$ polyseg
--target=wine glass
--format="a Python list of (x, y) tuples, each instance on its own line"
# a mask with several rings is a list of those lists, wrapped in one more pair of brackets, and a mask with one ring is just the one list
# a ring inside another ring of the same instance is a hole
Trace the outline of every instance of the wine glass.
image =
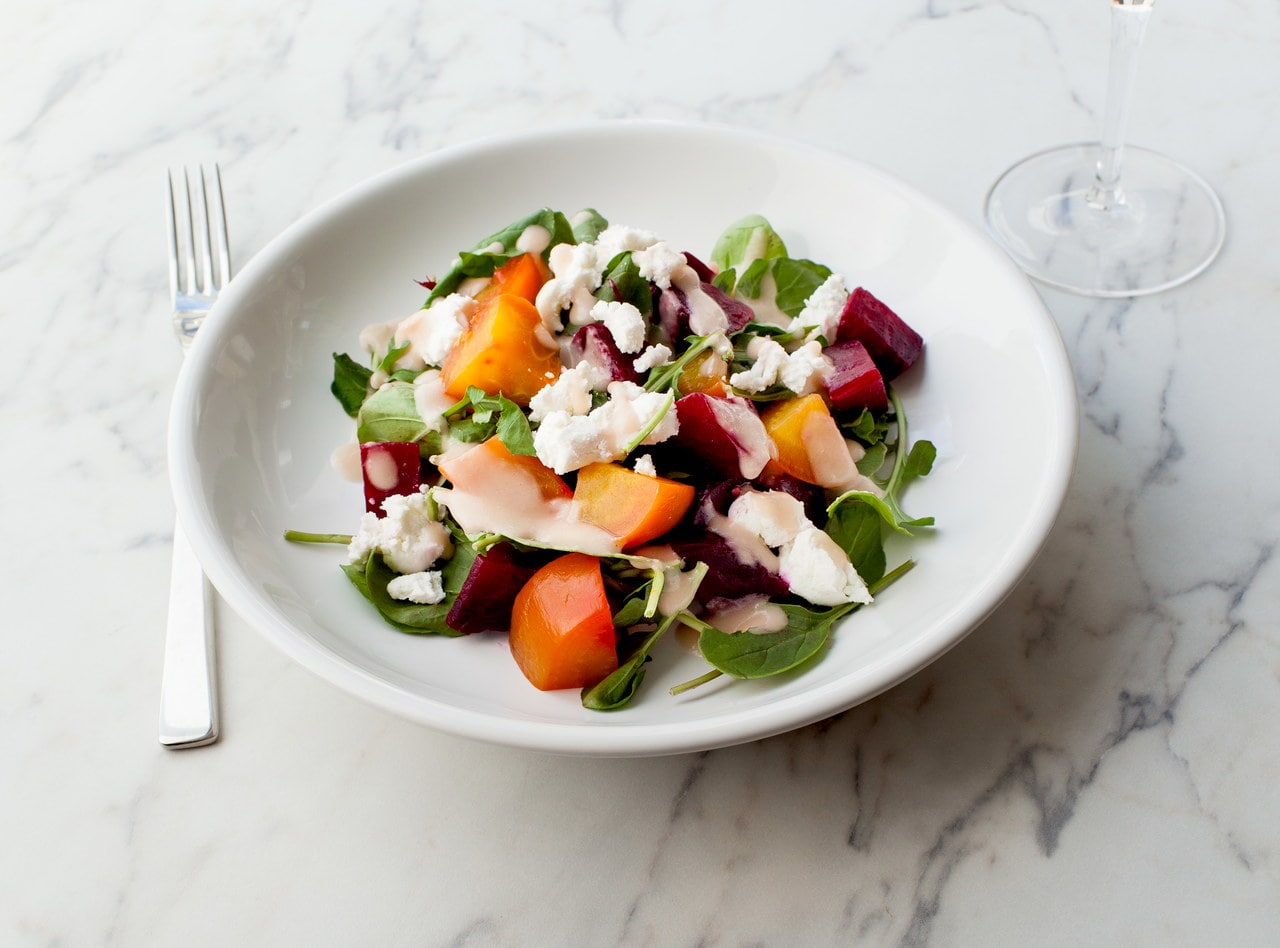
[(1129, 297), (1153, 293), (1179, 285), (1203, 271), (1217, 255), (1225, 238), (1225, 216), (1220, 200), (1203, 178), (1184, 166), (1153, 151), (1125, 145), (1125, 132), (1139, 52), (1154, 0), (1111, 0), (1111, 45), (1108, 86), (1100, 142), (1060, 146), (1030, 156), (1007, 170), (988, 191), (984, 211), (987, 228), (998, 243), (1033, 278), (1056, 287), (1093, 297)]

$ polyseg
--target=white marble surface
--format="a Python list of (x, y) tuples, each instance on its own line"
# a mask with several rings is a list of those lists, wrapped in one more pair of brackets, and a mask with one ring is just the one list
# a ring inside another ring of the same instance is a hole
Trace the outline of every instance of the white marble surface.
[(675, 117), (750, 126), (831, 147), (888, 168), (976, 223), (987, 183), (1023, 153), (1094, 134), (1103, 86), (1107, 5), (947, 0), (908, 4), (589, 2), (217, 2), (54, 3), (6, 3), (0, 52), (0, 318), (10, 346), (0, 412), (9, 445), (2, 468), (4, 620), (0, 652), (0, 943), (7, 945), (925, 945), (1259, 945), (1280, 943), (1280, 480), (1276, 480), (1280, 182), (1280, 7), (1264, 0), (1164, 1), (1155, 11), (1130, 138), (1182, 158), (1217, 185), (1230, 217), (1228, 245), (1216, 266), (1188, 287), (1137, 302), (1094, 302), (1045, 291), (1078, 373), (1083, 422), (1078, 471), (1063, 514), (1034, 568), (1005, 604), (953, 652), (894, 690), (831, 721), (768, 741), (694, 756), (633, 760), (566, 759), (462, 742), (369, 708), (291, 665), (225, 608), (219, 610), (224, 738), (209, 749), (168, 753), (154, 740), (171, 523), (163, 430), (179, 357), (167, 321), (159, 188), (165, 166), (203, 159), (222, 162), (240, 261), (309, 209), (366, 176), (443, 145), (504, 130), (617, 116)]

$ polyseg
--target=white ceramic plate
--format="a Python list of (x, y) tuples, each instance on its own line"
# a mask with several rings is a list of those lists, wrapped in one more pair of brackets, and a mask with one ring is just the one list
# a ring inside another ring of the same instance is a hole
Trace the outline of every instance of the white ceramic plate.
[[(170, 458), (177, 507), (211, 579), (229, 604), (300, 664), (362, 699), (442, 731), (503, 744), (571, 754), (648, 755), (693, 751), (757, 739), (813, 722), (857, 704), (911, 675), (954, 645), (1002, 600), (1030, 564), (1060, 510), (1074, 461), (1078, 414), (1070, 366), (1055, 326), (1023, 275), (978, 232), (890, 175), (839, 155), (742, 131), (662, 123), (618, 123), (488, 141), (428, 155), (359, 185), (289, 228), (243, 268), (218, 303), (182, 370), (171, 421)], [(361, 489), (335, 475), (330, 452), (352, 436), (352, 424), (328, 392), (334, 352), (355, 352), (362, 326), (407, 315), (425, 298), (414, 280), (443, 270), (458, 250), (543, 204), (571, 212), (593, 205), (612, 221), (651, 230), (675, 245), (704, 256), (723, 227), (746, 213), (761, 212), (780, 230), (792, 254), (822, 261), (889, 303), (926, 338), (926, 356), (899, 385), (915, 436), (932, 439), (940, 451), (933, 474), (910, 488), (903, 503), (912, 514), (936, 516), (936, 534), (910, 544), (917, 568), (838, 629), (826, 654), (801, 673), (752, 683), (724, 679), (674, 698), (667, 689), (706, 670), (704, 663), (669, 640), (659, 649), (637, 701), (618, 713), (587, 712), (575, 692), (539, 693), (522, 678), (502, 637), (437, 638), (403, 635), (384, 624), (339, 571), (342, 548), (287, 545), (285, 528), (352, 533), (362, 510)]]

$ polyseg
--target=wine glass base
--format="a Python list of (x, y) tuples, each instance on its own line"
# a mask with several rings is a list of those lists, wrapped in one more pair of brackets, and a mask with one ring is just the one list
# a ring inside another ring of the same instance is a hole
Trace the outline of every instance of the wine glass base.
[(1052, 148), (1026, 158), (1005, 172), (989, 190), (983, 211), (988, 229), (997, 242), (1029, 276), (1046, 284), (1080, 294), (1097, 297), (1132, 297), (1158, 292), (1186, 282), (1204, 270), (1219, 253), (1225, 238), (1225, 214), (1219, 198), (1201, 177), (1180, 164), (1150, 150), (1129, 146), (1124, 150), (1121, 180), (1122, 199), (1100, 208), (1094, 188), (1100, 146), (1094, 142)]

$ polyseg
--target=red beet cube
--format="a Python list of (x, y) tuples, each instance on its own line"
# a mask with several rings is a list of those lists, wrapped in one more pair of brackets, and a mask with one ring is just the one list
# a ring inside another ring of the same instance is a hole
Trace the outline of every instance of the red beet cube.
[(836, 334), (836, 342), (855, 340), (862, 343), (879, 369), (885, 381), (891, 381), (914, 363), (923, 346), (923, 339), (886, 305), (864, 288), (858, 288), (850, 295), (841, 315)]
[(640, 382), (640, 377), (633, 367), (633, 359), (620, 351), (611, 333), (603, 323), (593, 323), (581, 327), (573, 336), (570, 343), (570, 355), (575, 364), (584, 360), (592, 365), (608, 372), (612, 380), (621, 381)]
[(493, 545), (474, 560), (446, 618), (446, 623), (455, 631), (464, 634), (491, 631), (509, 631), (514, 601), (520, 590), (536, 570), (536, 565), (519, 559), (512, 545), (504, 542)]
[(888, 407), (888, 398), (883, 376), (862, 342), (852, 340), (828, 346), (823, 353), (830, 359), (833, 367), (827, 379), (828, 394), (831, 407), (837, 410), (862, 409), (883, 410)]
[(361, 444), (361, 465), (363, 478), (366, 510), (383, 517), (382, 502), (389, 496), (417, 493), (420, 486), (420, 457), (419, 446), (412, 442), (372, 442)]

